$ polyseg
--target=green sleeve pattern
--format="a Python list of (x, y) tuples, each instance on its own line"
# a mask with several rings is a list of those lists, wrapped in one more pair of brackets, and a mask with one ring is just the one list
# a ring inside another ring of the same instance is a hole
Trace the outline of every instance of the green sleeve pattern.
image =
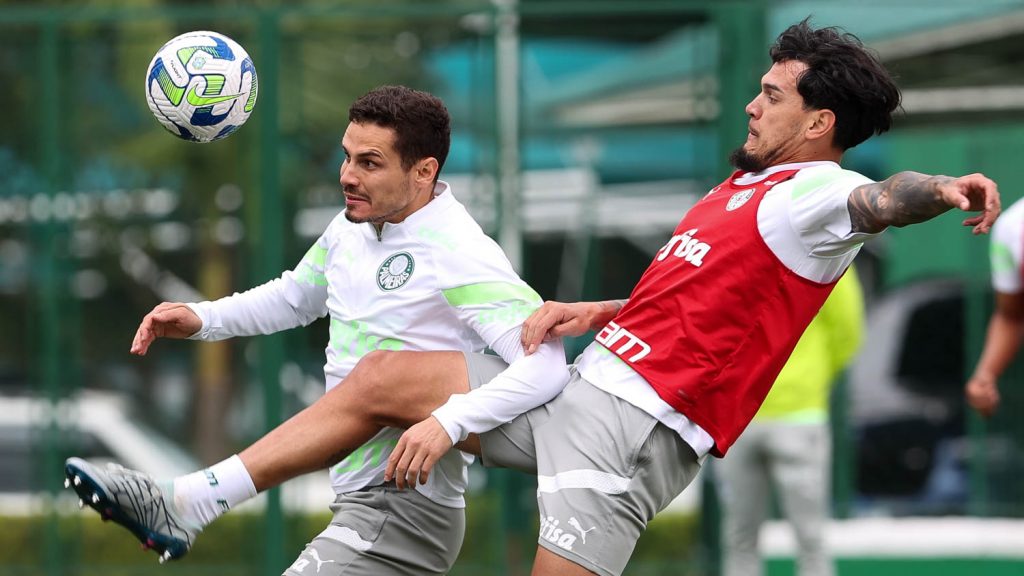
[(477, 308), (476, 321), (481, 325), (497, 323), (506, 324), (520, 324), (544, 302), (537, 293), (528, 286), (503, 282), (486, 282), (457, 287), (442, 291), (445, 298), (451, 306), (462, 308)]
[(327, 249), (315, 243), (307, 252), (300, 262), (296, 270), (296, 277), (298, 282), (310, 285), (319, 286), (327, 286), (327, 281), (325, 271), (327, 253)]

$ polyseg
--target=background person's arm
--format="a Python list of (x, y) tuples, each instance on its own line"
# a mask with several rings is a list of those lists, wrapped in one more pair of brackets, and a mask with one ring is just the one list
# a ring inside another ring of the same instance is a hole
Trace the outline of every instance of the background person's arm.
[(982, 415), (987, 417), (993, 414), (999, 405), (1000, 399), (997, 382), (1011, 362), (1020, 346), (1024, 332), (1024, 292), (1013, 294), (996, 292), (996, 307), (990, 319), (982, 353), (974, 372), (966, 384), (965, 392), (968, 403)]

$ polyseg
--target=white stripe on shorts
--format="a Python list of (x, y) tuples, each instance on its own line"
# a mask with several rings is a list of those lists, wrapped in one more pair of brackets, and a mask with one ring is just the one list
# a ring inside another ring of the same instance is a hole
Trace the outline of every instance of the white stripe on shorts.
[(318, 536), (335, 540), (359, 551), (366, 551), (372, 546), (372, 542), (362, 539), (357, 532), (348, 527), (344, 527), (331, 524)]
[(580, 469), (559, 473), (553, 476), (538, 476), (538, 493), (552, 493), (563, 489), (574, 488), (592, 489), (609, 494), (618, 494), (626, 492), (631, 479), (625, 477), (589, 469)]

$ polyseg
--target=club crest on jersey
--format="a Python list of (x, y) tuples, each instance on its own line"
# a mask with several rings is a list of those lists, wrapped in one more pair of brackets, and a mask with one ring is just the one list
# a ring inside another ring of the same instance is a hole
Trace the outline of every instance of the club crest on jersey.
[(738, 209), (750, 200), (755, 190), (752, 188), (737, 192), (731, 197), (727, 204), (726, 209), (728, 211), (732, 211)]
[(399, 288), (405, 285), (413, 273), (415, 266), (413, 257), (408, 252), (399, 252), (388, 257), (379, 268), (377, 272), (377, 281), (379, 288), (385, 291), (391, 291)]

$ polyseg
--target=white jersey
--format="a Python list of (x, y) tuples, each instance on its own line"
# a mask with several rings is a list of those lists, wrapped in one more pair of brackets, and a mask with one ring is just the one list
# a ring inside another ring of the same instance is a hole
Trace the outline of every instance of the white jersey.
[[(380, 233), (370, 223), (354, 224), (339, 213), (293, 271), (241, 294), (191, 306), (203, 321), (203, 328), (193, 338), (212, 341), (233, 336), (271, 333), (309, 323), (329, 314), (330, 326), (324, 371), (328, 390), (341, 383), (362, 356), (375, 350), (482, 352), (488, 346), (512, 365), (491, 383), (466, 395), (456, 395), (434, 414), (455, 442), (470, 433), (488, 430), (555, 396), (569, 378), (560, 342), (546, 348), (545, 353), (523, 357), (519, 338), (521, 322), (542, 303), (540, 297), (516, 275), (500, 247), (482, 231), (444, 183), (439, 181), (431, 201), (398, 224), (384, 223)], [(330, 470), (333, 489), (340, 494), (382, 483), (387, 459), (403, 430), (387, 428)], [(436, 464), (427, 483), (416, 488), (430, 499), (445, 506), (462, 507), (467, 475), (465, 467), (473, 458), (453, 449)]]
[[(781, 171), (800, 169), (792, 178), (773, 187), (767, 192), (759, 207), (757, 218), (758, 228), (768, 248), (788, 268), (800, 276), (818, 283), (835, 282), (853, 261), (863, 242), (875, 235), (853, 232), (847, 202), (854, 188), (873, 181), (855, 172), (844, 170), (835, 162), (808, 162), (775, 166), (757, 174), (747, 173), (734, 181), (739, 185), (755, 184)], [(580, 374), (594, 385), (635, 405), (678, 433), (701, 457), (707, 454), (713, 445), (713, 440), (707, 432), (666, 403), (640, 375), (601, 345), (594, 343), (587, 347), (577, 364)]]
[(990, 251), (990, 259), (993, 289), (1001, 293), (1012, 294), (1020, 293), (1024, 288), (1024, 279), (1022, 275), (1024, 271), (1024, 198), (1013, 203), (996, 221), (991, 230)]

